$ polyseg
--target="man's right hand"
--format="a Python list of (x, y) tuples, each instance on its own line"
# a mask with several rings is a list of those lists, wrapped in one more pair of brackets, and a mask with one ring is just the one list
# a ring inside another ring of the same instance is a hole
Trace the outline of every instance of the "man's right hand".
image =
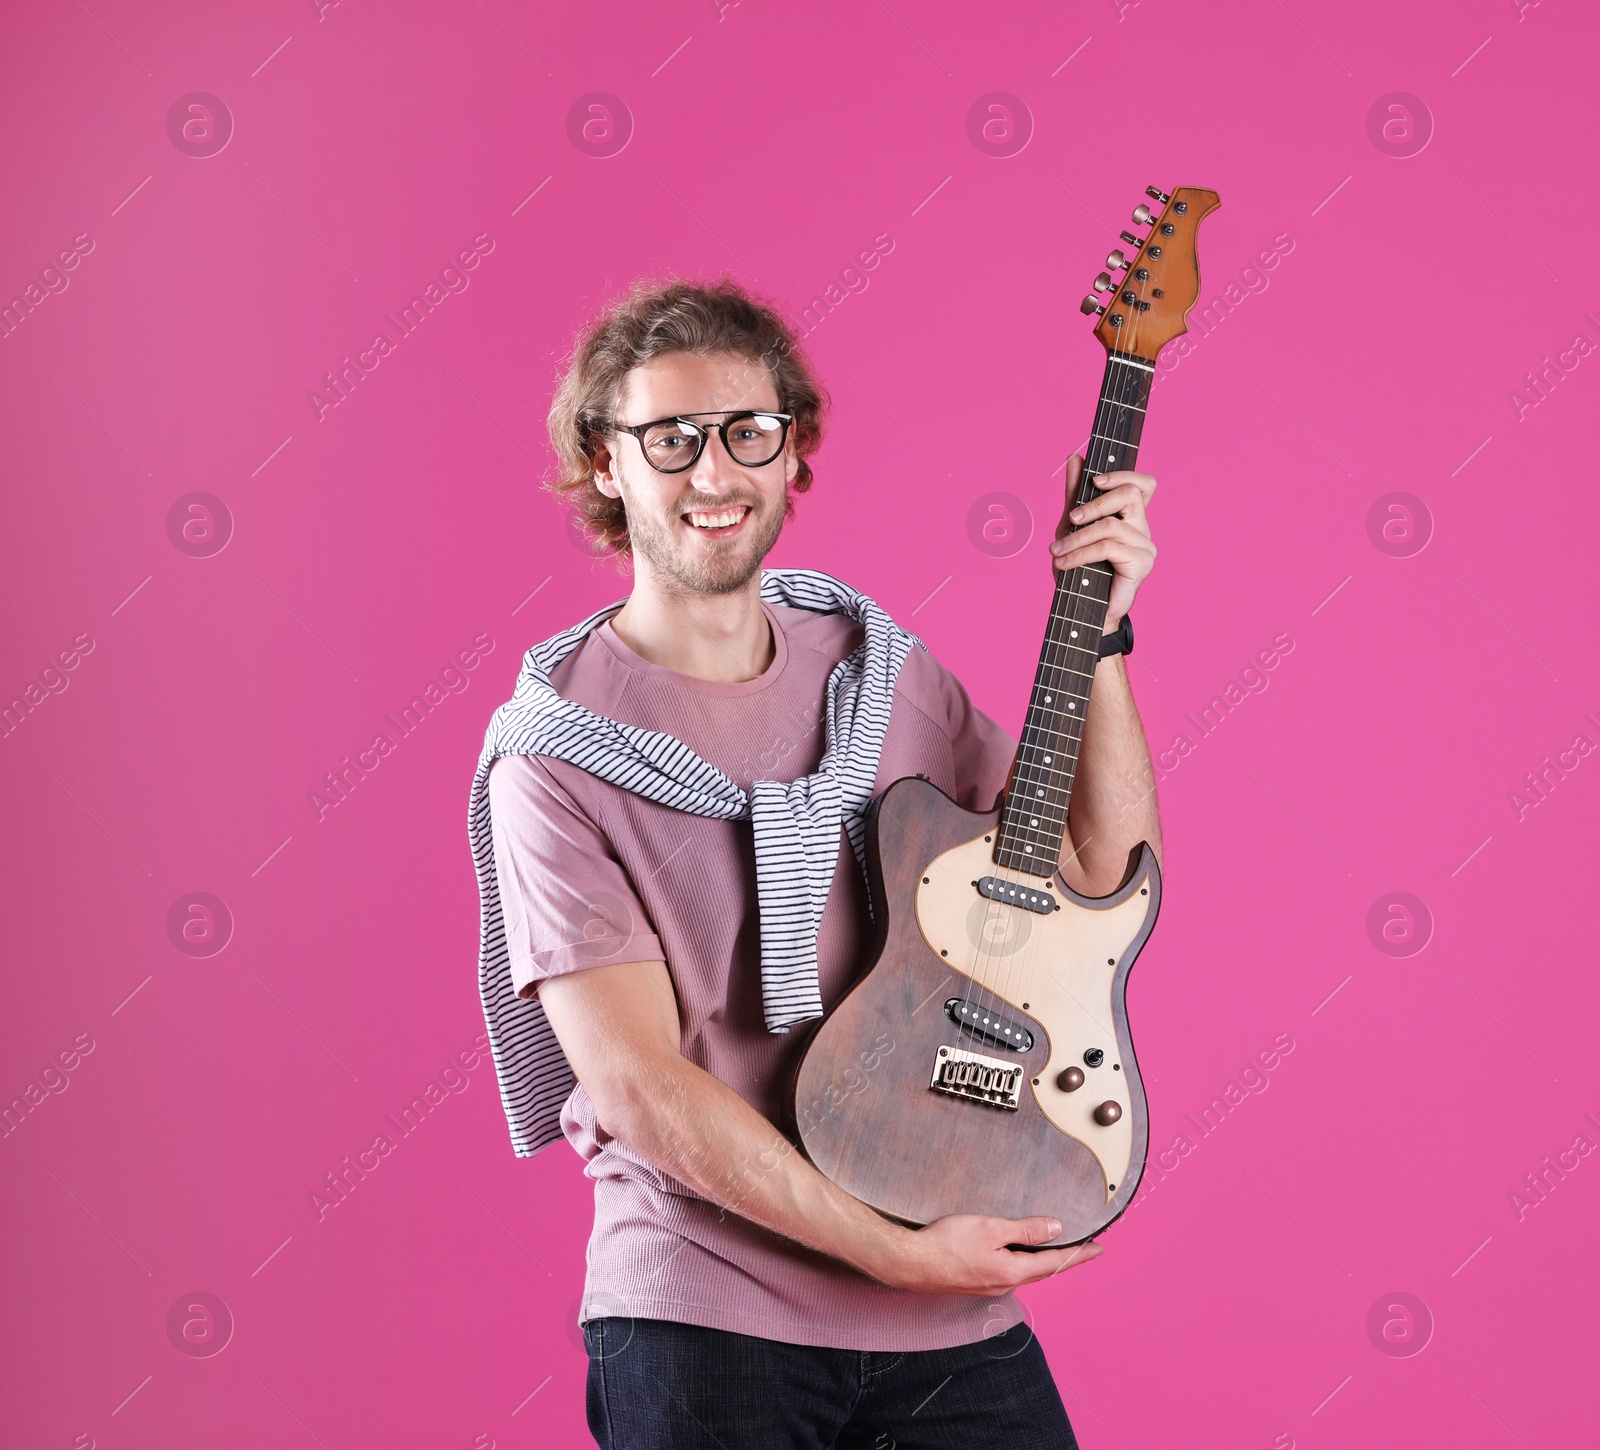
[(921, 1292), (993, 1296), (1058, 1273), (1099, 1256), (1104, 1248), (1093, 1241), (1065, 1248), (1023, 1251), (1007, 1248), (1010, 1244), (1043, 1244), (1061, 1233), (1060, 1222), (1045, 1216), (1015, 1220), (982, 1214), (951, 1214), (917, 1231), (905, 1230), (891, 1238), (883, 1263), (868, 1270), (890, 1286)]

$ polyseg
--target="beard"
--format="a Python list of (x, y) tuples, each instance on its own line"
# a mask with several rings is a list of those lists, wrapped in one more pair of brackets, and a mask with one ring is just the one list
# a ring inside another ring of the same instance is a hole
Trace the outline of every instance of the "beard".
[(719, 595), (739, 591), (755, 576), (779, 536), (789, 510), (787, 494), (781, 508), (754, 498), (730, 500), (730, 504), (748, 504), (751, 509), (737, 538), (700, 543), (685, 537), (679, 530), (693, 526), (682, 524), (678, 513), (662, 518), (640, 511), (626, 514), (630, 540), (634, 553), (645, 560), (665, 587), (684, 594)]

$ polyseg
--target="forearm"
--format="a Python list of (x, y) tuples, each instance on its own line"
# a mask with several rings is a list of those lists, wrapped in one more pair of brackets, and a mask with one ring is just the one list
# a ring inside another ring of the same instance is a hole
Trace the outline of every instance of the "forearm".
[(1134, 701), (1123, 655), (1112, 655), (1099, 662), (1089, 702), (1075, 777), (1060, 870), (1070, 885), (1088, 895), (1103, 895), (1121, 883), (1130, 851), (1142, 841), (1149, 843), (1159, 860), (1161, 845), (1154, 772), (1145, 733)]
[(884, 1278), (896, 1263), (912, 1233), (880, 1216), (819, 1173), (773, 1125), (723, 1082), (677, 1055), (661, 1055), (636, 1075), (635, 1083), (615, 1115), (616, 1125), (602, 1124), (642, 1159), (679, 1179), (702, 1197), (784, 1236), (849, 1263), (873, 1277)]

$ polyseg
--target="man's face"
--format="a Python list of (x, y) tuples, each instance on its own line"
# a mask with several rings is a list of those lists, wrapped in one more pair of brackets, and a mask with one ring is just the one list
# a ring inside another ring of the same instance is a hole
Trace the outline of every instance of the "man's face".
[[(755, 468), (736, 462), (725, 450), (720, 434), (713, 431), (692, 469), (670, 474), (657, 471), (645, 460), (638, 438), (619, 432), (596, 457), (596, 478), (603, 491), (624, 501), (636, 566), (650, 572), (661, 585), (688, 593), (723, 594), (739, 590), (756, 574), (781, 531), (788, 502), (788, 485), (799, 471), (792, 427), (784, 451), (769, 463)], [(615, 413), (619, 423), (633, 425), (684, 414), (709, 427), (722, 419), (696, 416), (742, 409), (777, 410), (780, 402), (768, 368), (760, 362), (731, 354), (698, 355), (668, 354), (629, 372)]]

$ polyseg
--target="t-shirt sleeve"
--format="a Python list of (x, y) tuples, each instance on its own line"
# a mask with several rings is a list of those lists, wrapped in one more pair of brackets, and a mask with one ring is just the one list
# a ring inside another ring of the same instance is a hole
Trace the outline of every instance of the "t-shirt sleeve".
[(973, 703), (960, 681), (941, 666), (941, 673), (948, 682), (950, 735), (959, 803), (969, 810), (989, 811), (1006, 784), (1020, 742)]
[(542, 979), (613, 962), (665, 960), (656, 932), (609, 840), (540, 757), (504, 756), (492, 762), (488, 783), (494, 860), (513, 983), (519, 997), (533, 997)]
[(965, 810), (989, 811), (1006, 785), (1019, 741), (974, 704), (960, 680), (929, 652), (913, 650), (913, 656), (920, 654), (917, 682), (918, 692), (927, 700), (926, 709), (931, 718), (941, 724), (950, 742), (955, 799)]

